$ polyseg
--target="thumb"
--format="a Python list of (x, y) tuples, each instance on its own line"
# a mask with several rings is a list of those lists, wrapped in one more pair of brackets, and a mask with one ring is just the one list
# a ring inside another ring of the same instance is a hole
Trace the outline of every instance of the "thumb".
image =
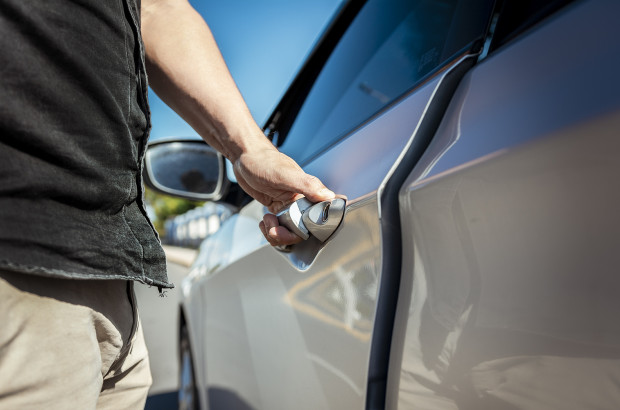
[(303, 181), (302, 187), (299, 188), (299, 192), (301, 193), (312, 202), (317, 202), (334, 199), (336, 195), (332, 191), (325, 187), (325, 186), (316, 176), (306, 175)]

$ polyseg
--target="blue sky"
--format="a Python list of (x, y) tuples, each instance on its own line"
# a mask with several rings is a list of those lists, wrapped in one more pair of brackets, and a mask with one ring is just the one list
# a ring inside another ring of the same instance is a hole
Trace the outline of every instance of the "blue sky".
[[(203, 17), (210, 27), (232, 74), (256, 121), (262, 126), (293, 77), (331, 16), (340, 4), (339, 0), (191, 0), (192, 5)], [(151, 90), (149, 94), (153, 127), (151, 133), (151, 139), (172, 136), (189, 136), (198, 135), (190, 127), (158, 98)]]

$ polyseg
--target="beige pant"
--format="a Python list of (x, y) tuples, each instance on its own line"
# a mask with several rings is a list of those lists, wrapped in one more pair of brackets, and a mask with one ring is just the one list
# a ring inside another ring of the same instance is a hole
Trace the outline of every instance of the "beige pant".
[(61, 410), (72, 409), (143, 409), (151, 380), (148, 357), (141, 327), (139, 323), (132, 283), (119, 280), (68, 280), (5, 272), (0, 270), (0, 409), (57, 409)]

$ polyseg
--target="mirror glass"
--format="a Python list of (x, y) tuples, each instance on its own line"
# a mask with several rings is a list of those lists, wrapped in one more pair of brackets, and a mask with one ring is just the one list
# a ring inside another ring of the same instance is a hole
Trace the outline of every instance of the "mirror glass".
[(224, 176), (223, 167), (223, 158), (213, 148), (202, 142), (183, 141), (175, 142), (159, 143), (149, 147), (146, 154), (145, 163), (147, 174), (146, 180), (147, 184), (159, 191), (168, 194), (202, 200), (210, 199), (217, 200), (221, 195)]

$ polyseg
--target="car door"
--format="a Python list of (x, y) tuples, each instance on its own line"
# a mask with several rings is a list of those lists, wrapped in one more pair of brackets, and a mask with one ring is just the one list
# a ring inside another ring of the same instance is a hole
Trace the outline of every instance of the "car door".
[[(522, 13), (500, 16), (496, 33), (504, 32), (499, 46), (467, 73), (459, 85), (430, 146), (410, 174), (399, 193), (404, 252), (387, 408), (452, 409), (619, 409), (620, 344), (618, 252), (620, 233), (618, 176), (620, 172), (619, 152), (620, 106), (620, 32), (615, 17), (620, 11), (620, 3), (612, 1), (579, 1), (561, 9), (542, 21), (539, 14), (544, 5), (513, 2)], [(502, 26), (502, 18), (515, 27), (531, 18), (530, 29), (509, 35)]]
[(343, 223), (325, 244), (312, 238), (283, 252), (268, 246), (257, 227), (266, 209), (255, 201), (244, 208), (203, 244), (204, 265), (195, 265), (191, 290), (202, 300), (202, 312), (193, 319), (193, 332), (202, 331), (193, 339), (202, 341), (195, 349), (198, 365), (205, 371), (198, 381), (207, 396), (210, 408), (298, 409), (355, 409), (383, 407), (393, 320), (400, 275), (400, 246), (392, 246), (400, 240), (397, 191), (404, 180), (393, 177), (396, 167), (404, 161), (413, 165), (427, 146), (461, 77), (474, 63), (489, 24), (493, 1), (444, 0), (386, 1), (371, 0), (362, 5), (349, 3), (340, 14), (353, 22), (334, 39), (323, 40), (336, 43), (314, 76), (302, 71), (310, 79), (280, 107), (272, 117), (271, 131), (281, 149), (336, 192), (348, 198)]

